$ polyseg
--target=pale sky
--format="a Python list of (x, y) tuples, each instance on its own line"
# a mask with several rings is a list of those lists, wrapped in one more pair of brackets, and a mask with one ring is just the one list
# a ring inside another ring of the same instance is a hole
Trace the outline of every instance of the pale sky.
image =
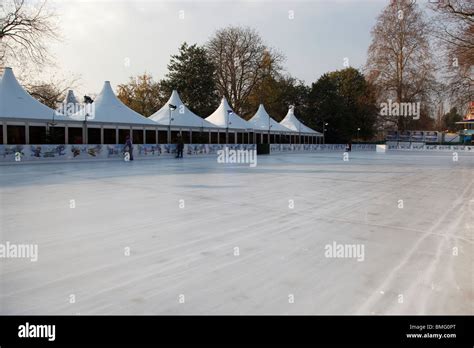
[(221, 1), (198, 1), (130, 0), (110, 1), (102, 0), (49, 0), (59, 17), (62, 40), (50, 47), (57, 63), (56, 69), (66, 76), (76, 76), (80, 78), (77, 96), (99, 93), (104, 80), (110, 80), (113, 87), (128, 80), (128, 77), (148, 71), (157, 81), (165, 76), (171, 54), (176, 54), (181, 42), (204, 44), (216, 29), (231, 25), (241, 25), (253, 27), (259, 32), (267, 45), (281, 51), (285, 56), (284, 68), (287, 72), (309, 84), (317, 80), (323, 73), (343, 68), (344, 58), (348, 58), (351, 66), (359, 68), (364, 65), (371, 38), (370, 31), (378, 15), (388, 1), (378, 0), (265, 1), (261, 0)]

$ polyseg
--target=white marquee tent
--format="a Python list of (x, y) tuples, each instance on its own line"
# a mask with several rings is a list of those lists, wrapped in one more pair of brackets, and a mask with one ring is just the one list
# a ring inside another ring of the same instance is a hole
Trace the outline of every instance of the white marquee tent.
[[(36, 100), (21, 86), (15, 77), (11, 68), (6, 68), (0, 82), (0, 134), (3, 139), (3, 144), (40, 144), (45, 138), (45, 134), (55, 134), (61, 143), (67, 144), (79, 141), (94, 144), (113, 144), (122, 143), (125, 136), (129, 134), (133, 136), (134, 142), (143, 143), (160, 143), (166, 139), (165, 126), (169, 137), (166, 141), (170, 142), (172, 133), (185, 131), (185, 138), (192, 142), (196, 128), (202, 130), (195, 140), (213, 143), (256, 143), (265, 141), (264, 134), (268, 132), (268, 126), (271, 126), (270, 132), (276, 136), (270, 141), (297, 141), (291, 135), (296, 136), (297, 132), (309, 142), (322, 135), (303, 125), (294, 115), (292, 107), (283, 121), (278, 123), (269, 116), (262, 104), (250, 122), (239, 117), (231, 108), (226, 99), (222, 98), (220, 105), (211, 115), (203, 119), (188, 109), (182, 102), (177, 92), (173, 91), (167, 103), (149, 119), (132, 110), (120, 101), (114, 93), (109, 82), (105, 82), (102, 90), (94, 102), (83, 108), (70, 90), (62, 104), (63, 110), (54, 110)], [(77, 107), (72, 112), (64, 111), (64, 105), (70, 103)], [(176, 105), (176, 109), (172, 111), (172, 121), (170, 125), (169, 104)], [(208, 137), (202, 133), (205, 128)], [(277, 137), (278, 133), (286, 137)]]
[(80, 105), (75, 95), (74, 94), (73, 90), (68, 90), (68, 92), (66, 96), (61, 105), (62, 113), (66, 115), (67, 116), (69, 116), (73, 114), (79, 110), (77, 110), (80, 106)]
[(68, 92), (63, 102), (65, 104), (78, 104), (78, 101), (75, 95), (74, 94), (73, 90), (68, 90)]
[(4, 71), (2, 78), (0, 81), (0, 118), (11, 119), (40, 120), (49, 122), (53, 120), (67, 120), (67, 118), (54, 110), (41, 103), (31, 96), (19, 83), (14, 75), (12, 69), (7, 67)]
[(291, 106), (288, 111), (287, 115), (285, 117), (280, 123), (280, 125), (282, 125), (287, 128), (291, 129), (292, 131), (300, 133), (304, 133), (322, 136), (322, 134), (306, 126), (300, 121), (298, 120), (294, 114), (294, 106)]
[(206, 118), (206, 120), (221, 128), (226, 128), (234, 130), (244, 130), (253, 129), (252, 125), (247, 122), (234, 112), (228, 103), (225, 97), (223, 97), (219, 106), (211, 115)]
[[(203, 128), (209, 128), (213, 129), (217, 128), (215, 125), (205, 120), (191, 111), (183, 104), (177, 91), (173, 90), (172, 94), (167, 102), (162, 108), (148, 118), (154, 121), (161, 125), (171, 126)], [(170, 112), (169, 104), (176, 106), (176, 109)]]
[(87, 116), (87, 122), (94, 122), (122, 124), (120, 123), (128, 124), (156, 126), (155, 122), (137, 113), (125, 105), (117, 98), (112, 89), (109, 81), (105, 81), (104, 85), (102, 90), (93, 103), (86, 108), (86, 112), (80, 111), (70, 117), (76, 120), (84, 120), (86, 114), (88, 114), (88, 111), (93, 110), (93, 112), (90, 112), (91, 116)]
[(274, 120), (269, 115), (265, 109), (263, 104), (260, 104), (258, 109), (255, 115), (248, 121), (253, 127), (253, 129), (260, 131), (281, 132), (295, 132), (290, 129), (285, 127)]

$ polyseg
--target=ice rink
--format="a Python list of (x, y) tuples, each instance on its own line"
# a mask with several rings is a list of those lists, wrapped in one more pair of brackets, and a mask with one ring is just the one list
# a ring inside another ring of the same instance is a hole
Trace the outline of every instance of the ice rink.
[[(284, 154), (258, 157), (258, 165), (254, 169), (244, 164), (218, 164), (216, 157), (80, 163), (30, 164), (0, 165), (0, 243), (38, 244), (38, 259), (0, 258), (0, 314), (473, 314), (474, 154), (460, 154), (456, 163), (451, 152), (393, 152), (383, 154), (372, 152), (352, 152), (347, 162), (340, 153)], [(363, 260), (352, 257), (329, 258), (325, 246), (334, 244), (364, 246)]]

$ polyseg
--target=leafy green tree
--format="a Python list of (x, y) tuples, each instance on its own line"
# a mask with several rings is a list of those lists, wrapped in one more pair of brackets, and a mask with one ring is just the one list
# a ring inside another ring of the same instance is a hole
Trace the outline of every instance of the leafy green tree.
[(151, 115), (158, 110), (163, 101), (163, 98), (160, 87), (158, 82), (154, 81), (151, 75), (144, 72), (143, 74), (135, 77), (130, 77), (129, 82), (125, 84), (118, 85), (117, 90), (117, 96), (123, 103), (135, 111), (147, 117)]
[(443, 114), (442, 120), (444, 128), (450, 131), (455, 131), (460, 127), (456, 125), (456, 122), (462, 121), (462, 117), (458, 112), (456, 107), (453, 107), (449, 112), (444, 115)]
[(168, 67), (169, 71), (165, 79), (160, 82), (162, 90), (165, 95), (169, 96), (174, 88), (178, 91), (183, 102), (194, 112), (202, 117), (208, 117), (218, 106), (220, 99), (218, 95), (214, 78), (215, 74), (215, 67), (209, 58), (205, 49), (194, 44), (189, 46), (185, 41), (179, 49), (179, 53), (172, 56)]
[(343, 70), (324, 74), (317, 82), (313, 83), (308, 99), (308, 109), (307, 113), (310, 115), (308, 126), (322, 131), (323, 123), (329, 123), (326, 127), (326, 142), (346, 142), (357, 138), (357, 134), (362, 139), (369, 139), (373, 137), (375, 132), (375, 124), (377, 117), (378, 110), (373, 86), (370, 85), (359, 71), (353, 68), (348, 68)]
[(247, 119), (254, 115), (260, 103), (264, 104), (267, 111), (275, 120), (280, 121), (284, 118), (290, 105), (294, 105), (299, 118), (303, 120), (307, 124), (310, 120), (307, 114), (307, 100), (310, 88), (301, 81), (289, 76), (276, 75), (278, 76), (269, 76), (260, 83), (249, 96), (248, 101), (245, 107), (247, 111), (245, 115)]

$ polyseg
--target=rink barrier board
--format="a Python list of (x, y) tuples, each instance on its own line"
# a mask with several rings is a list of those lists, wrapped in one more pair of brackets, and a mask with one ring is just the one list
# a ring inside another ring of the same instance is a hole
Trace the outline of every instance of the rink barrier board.
[(459, 151), (466, 152), (470, 152), (474, 153), (474, 145), (430, 145), (420, 144), (402, 145), (398, 144), (398, 145), (387, 144), (387, 150), (395, 150), (418, 151), (445, 151), (454, 152)]
[[(105, 160), (122, 160), (124, 157), (124, 145), (120, 144), (115, 144), (65, 145), (61, 144), (53, 145), (39, 145), (0, 145), (0, 162), (14, 162), (16, 157), (20, 156), (22, 161), (34, 162), (35, 161), (69, 161), (92, 160), (96, 159)], [(232, 150), (256, 150), (256, 144), (184, 144), (183, 156), (196, 157), (210, 155), (216, 155), (218, 151), (222, 149), (226, 146)], [(157, 145), (153, 144), (135, 144), (133, 147), (133, 158), (148, 158), (171, 157), (176, 155), (176, 144), (161, 144)], [(270, 151), (274, 153), (320, 151), (346, 151), (346, 145), (342, 144), (272, 144)], [(353, 145), (353, 150), (364, 150), (373, 151), (376, 145), (363, 145)]]
[[(21, 161), (35, 162), (54, 161), (74, 161), (99, 159), (100, 160), (122, 160), (124, 156), (124, 145), (92, 145), (0, 145), (0, 162), (14, 162), (17, 156), (21, 157)], [(184, 156), (194, 157), (214, 155), (225, 146), (234, 150), (256, 150), (256, 144), (184, 144)], [(270, 153), (312, 152), (325, 151), (346, 151), (346, 144), (271, 144)], [(176, 156), (176, 145), (161, 144), (157, 145), (151, 144), (139, 144), (133, 146), (133, 158), (155, 158)], [(474, 152), (474, 146), (446, 145), (412, 145), (408, 146), (398, 145), (387, 145), (387, 150), (443, 151), (454, 151)], [(376, 151), (376, 144), (355, 144), (351, 146), (353, 151)]]
[[(347, 145), (345, 144), (270, 144), (270, 153), (298, 152), (335, 151), (346, 151)], [(375, 144), (352, 144), (352, 151), (375, 151)]]
[[(20, 153), (21, 160), (30, 162), (39, 161), (69, 161), (92, 160), (96, 159), (105, 160), (122, 160), (124, 157), (124, 145), (106, 145), (95, 144), (87, 145), (65, 145), (61, 144), (55, 145), (33, 145), (0, 145), (0, 162), (12, 162)], [(210, 155), (216, 155), (218, 150), (223, 149), (226, 145), (229, 149), (236, 150), (256, 150), (256, 144), (232, 144), (228, 145), (220, 144), (184, 144), (183, 156), (196, 157)], [(133, 147), (133, 154), (134, 158), (148, 158), (171, 157), (176, 155), (176, 144), (161, 144), (157, 145), (151, 144), (135, 144)], [(339, 151), (345, 150), (345, 145), (311, 145), (273, 144), (271, 150), (273, 152), (322, 151), (332, 150)]]
[[(123, 160), (125, 154), (124, 149), (125, 145), (109, 145), (91, 144), (89, 145), (0, 145), (0, 162), (10, 162), (15, 161), (16, 157), (20, 156), (22, 161), (34, 162), (37, 161), (69, 161), (92, 160), (96, 159), (101, 160)], [(171, 157), (176, 155), (176, 145), (161, 144), (157, 145), (151, 144), (135, 144), (133, 147), (133, 158), (148, 158)], [(216, 154), (218, 150), (222, 149), (225, 145), (213, 144), (184, 144), (183, 156), (195, 157)], [(242, 150), (251, 150), (255, 149), (255, 144), (234, 144), (228, 145), (229, 149)]]

